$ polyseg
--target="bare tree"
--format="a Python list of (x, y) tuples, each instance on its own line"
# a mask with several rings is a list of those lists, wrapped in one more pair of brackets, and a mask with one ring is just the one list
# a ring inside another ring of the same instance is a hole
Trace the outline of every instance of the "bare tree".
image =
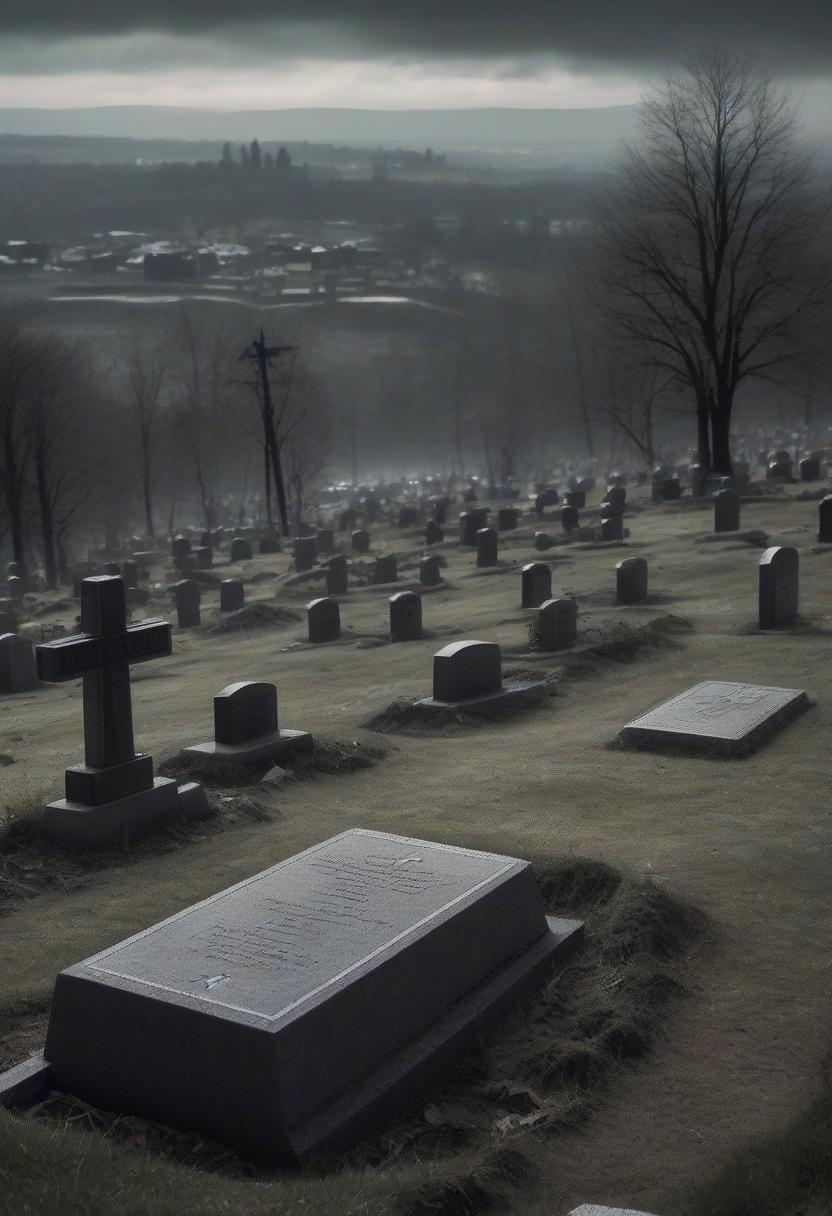
[(33, 384), (43, 350), (42, 345), (25, 328), (18, 313), (9, 307), (0, 316), (0, 484), (14, 559), (25, 573), (27, 561), (26, 546), (26, 505), (32, 438), (30, 403)]
[(153, 498), (157, 473), (156, 469), (160, 428), (160, 416), (169, 368), (168, 350), (159, 343), (135, 344), (126, 358), (126, 403), (135, 423), (137, 433), (143, 500), (145, 534), (151, 539), (155, 534), (155, 527)]
[(811, 156), (798, 147), (793, 106), (749, 60), (736, 57), (729, 49), (716, 48), (697, 55), (642, 103), (642, 140), (626, 150), (619, 169), (594, 213), (597, 286), (595, 296), (613, 336), (636, 348), (640, 356), (691, 393), (696, 409), (700, 465), (722, 473), (731, 473), (730, 426), (737, 388), (750, 379), (787, 377), (809, 359), (832, 294), (828, 204), (820, 193)]

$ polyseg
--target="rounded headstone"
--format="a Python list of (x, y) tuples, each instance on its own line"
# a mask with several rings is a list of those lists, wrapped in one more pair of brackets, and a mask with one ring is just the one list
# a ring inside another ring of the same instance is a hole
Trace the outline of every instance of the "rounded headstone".
[(368, 551), (370, 547), (370, 535), (364, 530), (360, 529), (352, 532), (351, 541), (352, 547), (355, 552), (364, 553)]
[(616, 596), (618, 603), (629, 604), (641, 602), (646, 598), (648, 587), (648, 564), (645, 558), (628, 558), (617, 563), (616, 568)]
[(237, 536), (232, 539), (230, 551), (230, 561), (234, 563), (252, 559), (253, 554), (252, 547), (250, 541), (244, 537)]
[(422, 603), (421, 596), (414, 592), (407, 591), (399, 593), (391, 597), (389, 602), (390, 614), (390, 633), (392, 642), (401, 642), (421, 639), (423, 635), (422, 630)]
[(741, 504), (741, 497), (737, 490), (726, 488), (718, 491), (714, 496), (714, 532), (719, 533), (739, 531), (740, 526)]
[(551, 598), (552, 578), (552, 572), (550, 567), (544, 563), (537, 562), (524, 565), (521, 574), (521, 604), (523, 608), (536, 608)]
[(441, 566), (438, 558), (434, 556), (426, 556), (421, 559), (419, 571), (419, 581), (422, 586), (435, 586), (440, 584), (441, 580)]
[(319, 598), (310, 602), (307, 606), (308, 639), (310, 643), (322, 643), (337, 639), (341, 634), (340, 611), (337, 601), (333, 598), (328, 596)]
[(245, 606), (245, 587), (240, 579), (226, 579), (220, 583), (220, 612), (227, 613), (237, 611)]
[(477, 533), (477, 567), (492, 567), (498, 565), (498, 534), (496, 530), (491, 528), (480, 528)]

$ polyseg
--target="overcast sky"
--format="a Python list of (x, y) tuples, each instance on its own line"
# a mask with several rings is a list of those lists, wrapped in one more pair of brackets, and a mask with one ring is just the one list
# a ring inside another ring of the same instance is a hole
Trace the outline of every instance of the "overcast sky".
[(776, 73), (828, 101), (832, 98), (832, 2), (828, 0), (587, 0), (413, 0), (405, 5), (389, 0), (187, 0), (0, 0), (0, 106), (62, 106), (150, 103), (235, 108), (323, 105), (396, 108), (460, 106), (593, 106), (631, 102), (687, 50), (718, 40), (758, 55)]

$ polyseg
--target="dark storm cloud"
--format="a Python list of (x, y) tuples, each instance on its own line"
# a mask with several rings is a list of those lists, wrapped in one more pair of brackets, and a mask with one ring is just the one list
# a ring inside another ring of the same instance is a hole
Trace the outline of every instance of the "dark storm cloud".
[(230, 5), (227, 0), (0, 0), (0, 33), (21, 35), (51, 42), (62, 38), (154, 32), (181, 36), (222, 37), (238, 44), (269, 36), (279, 51), (282, 28), (303, 25), (308, 34), (308, 54), (354, 53), (358, 47), (377, 55), (489, 57), (547, 52), (573, 62), (600, 61), (645, 65), (677, 60), (687, 48), (709, 42), (731, 41), (739, 50), (752, 52), (789, 71), (828, 69), (832, 52), (832, 5), (826, 0), (775, 0), (767, 5), (764, 0), (688, 0), (603, 0), (580, 4), (543, 0), (414, 0), (404, 4), (383, 0), (238, 0)]

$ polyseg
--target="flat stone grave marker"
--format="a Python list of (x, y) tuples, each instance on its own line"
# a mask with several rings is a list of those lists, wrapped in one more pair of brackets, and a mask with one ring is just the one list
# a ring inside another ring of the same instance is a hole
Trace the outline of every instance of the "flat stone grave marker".
[(230, 561), (234, 563), (246, 560), (250, 560), (253, 556), (252, 546), (249, 540), (244, 537), (238, 536), (232, 539), (230, 551)]
[(237, 611), (243, 608), (245, 604), (245, 587), (240, 579), (225, 579), (220, 584), (220, 613), (228, 613)]
[(520, 992), (541, 985), (572, 955), (582, 939), (582, 922), (547, 917), (531, 866), (520, 859), (354, 828), (325, 841), (63, 971), (57, 977), (44, 1053), (54, 1086), (107, 1109), (138, 1114), (217, 1139), (254, 1159), (274, 1163), (296, 1160), (312, 1150), (345, 1148), (381, 1121), (400, 1112), (433, 1076), (444, 1072), (479, 1028), (502, 1012)]
[(349, 575), (347, 558), (343, 553), (329, 558), (326, 576), (326, 584), (328, 596), (348, 593)]
[(363, 553), (369, 551), (370, 545), (370, 536), (364, 529), (359, 529), (352, 532), (351, 539), (351, 544), (354, 551)]
[(335, 640), (341, 636), (340, 610), (337, 601), (331, 597), (321, 597), (310, 602), (307, 607), (308, 641), (312, 643), (322, 643)]
[(543, 687), (543, 681), (515, 681), (503, 682), (501, 668), (501, 650), (499, 644), (475, 640), (464, 640), (450, 644), (434, 655), (433, 672), (433, 696), (418, 701), (417, 705), (430, 709), (464, 708), (473, 709), (506, 700)]
[(714, 496), (714, 533), (734, 532), (740, 530), (741, 503), (741, 497), (736, 489), (726, 488), (718, 491)]
[(630, 558), (616, 563), (616, 597), (618, 602), (622, 604), (631, 604), (640, 602), (646, 599), (648, 590), (648, 564), (645, 558)]
[(477, 531), (477, 568), (492, 567), (498, 565), (498, 534), (496, 530), (491, 528), (482, 528)]
[(759, 562), (759, 629), (773, 629), (787, 627), (796, 621), (798, 613), (799, 591), (799, 555), (795, 548), (772, 546), (764, 552)]
[(179, 628), (191, 628), (199, 626), (201, 622), (201, 611), (200, 607), (201, 595), (200, 585), (192, 580), (182, 580), (173, 586)]
[(568, 598), (548, 599), (536, 610), (535, 627), (536, 649), (544, 651), (555, 651), (573, 645), (577, 638), (577, 603), (573, 600)]
[(441, 566), (438, 558), (434, 556), (429, 557), (423, 557), (420, 562), (419, 573), (419, 578), (421, 586), (435, 586), (441, 584)]
[(395, 554), (381, 554), (376, 559), (372, 582), (375, 584), (384, 584), (398, 581), (397, 559)]
[(29, 638), (17, 635), (13, 632), (0, 634), (0, 692), (12, 694), (32, 690), (38, 683), (33, 643)]
[(425, 529), (425, 541), (426, 545), (438, 544), (444, 542), (444, 532), (441, 526), (436, 522), (431, 520), (427, 522)]
[(819, 530), (817, 538), (819, 543), (832, 543), (832, 495), (827, 495), (821, 501), (818, 508), (819, 512)]
[(305, 731), (278, 729), (277, 691), (274, 684), (263, 682), (238, 682), (225, 687), (214, 699), (214, 741), (187, 747), (184, 752), (210, 756), (214, 761), (227, 761), (239, 765), (248, 766), (268, 763), (279, 764), (299, 752), (311, 753), (313, 746), (312, 735)]
[(639, 1210), (627, 1209), (616, 1207), (615, 1208), (603, 1205), (589, 1204), (583, 1204), (569, 1212), (569, 1216), (651, 1216), (651, 1214)]
[(705, 681), (695, 685), (626, 725), (621, 732), (621, 741), (635, 746), (658, 749), (676, 747), (684, 750), (727, 757), (744, 756), (755, 750), (769, 737), (809, 707), (805, 691), (793, 689), (720, 681)]
[(423, 635), (422, 626), (422, 600), (420, 595), (414, 592), (401, 592), (391, 597), (389, 601), (390, 619), (390, 633), (392, 642), (401, 642), (421, 639)]
[(318, 553), (318, 545), (316, 536), (310, 536), (296, 538), (293, 543), (293, 554), (296, 572), (305, 572), (312, 569), (317, 559)]
[(122, 842), (176, 816), (201, 817), (209, 812), (201, 787), (190, 783), (178, 789), (175, 780), (154, 777), (152, 757), (135, 751), (129, 673), (130, 664), (163, 657), (171, 654), (171, 628), (169, 622), (157, 619), (126, 626), (124, 582), (120, 578), (104, 576), (85, 579), (81, 589), (81, 633), (36, 646), (38, 677), (45, 682), (63, 683), (83, 677), (85, 764), (65, 770), (65, 799), (47, 805), (40, 825), (46, 838), (71, 847), (97, 847)]
[(522, 608), (536, 608), (551, 598), (552, 582), (552, 574), (551, 569), (547, 564), (535, 562), (524, 566), (521, 573), (522, 603)]

